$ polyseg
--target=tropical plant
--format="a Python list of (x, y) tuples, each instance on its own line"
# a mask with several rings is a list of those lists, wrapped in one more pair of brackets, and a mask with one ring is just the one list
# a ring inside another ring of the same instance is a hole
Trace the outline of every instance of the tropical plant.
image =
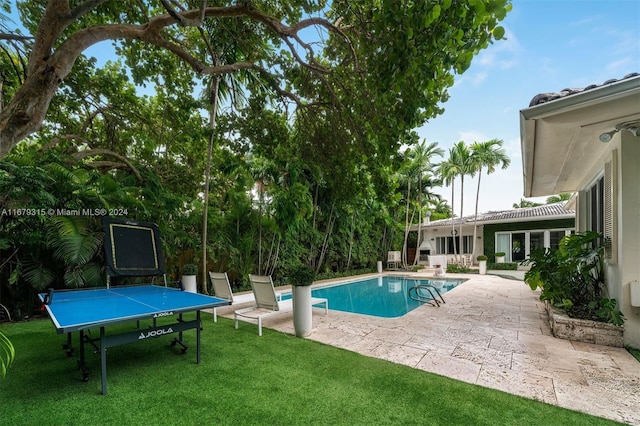
[(11, 341), (0, 331), (0, 376), (5, 377), (7, 373), (7, 370), (14, 360), (15, 358), (15, 349)]
[(523, 199), (521, 199), (519, 203), (513, 203), (512, 207), (515, 209), (523, 208), (527, 208), (540, 206), (542, 205), (541, 203), (537, 203), (529, 200)]
[[(453, 146), (454, 155), (453, 160), (458, 166), (461, 185), (460, 190), (460, 218), (463, 218), (464, 204), (464, 184), (465, 176), (473, 177), (477, 171), (475, 167), (474, 160), (468, 147), (462, 140)], [(459, 229), (457, 235), (459, 242), (460, 253), (461, 255), (464, 251), (462, 229), (463, 221), (461, 220), (459, 224)]]
[(438, 173), (445, 184), (451, 186), (451, 226), (452, 230), (451, 231), (453, 246), (453, 253), (457, 260), (457, 254), (458, 254), (455, 235), (456, 234), (454, 217), (455, 211), (454, 207), (455, 205), (455, 179), (461, 172), (459, 164), (455, 160), (455, 152), (453, 148), (450, 148), (449, 153), (449, 157), (438, 166)]
[(478, 210), (482, 170), (486, 167), (487, 171), (487, 175), (491, 174), (496, 171), (496, 166), (501, 165), (501, 169), (506, 169), (510, 164), (510, 160), (503, 148), (503, 141), (499, 139), (492, 139), (485, 142), (475, 142), (471, 145), (472, 161), (473, 167), (477, 168), (478, 176), (478, 181), (477, 186), (474, 219), (474, 230), (472, 242), (471, 253), (475, 253), (475, 243), (477, 239), (477, 224)]
[[(418, 226), (418, 236), (421, 232), (420, 229), (422, 222), (422, 217), (424, 188), (423, 186), (425, 178), (430, 176), (435, 172), (436, 164), (432, 161), (435, 156), (441, 157), (445, 151), (437, 145), (436, 141), (427, 145), (426, 141), (422, 141), (416, 145), (413, 149), (408, 149), (406, 154), (408, 161), (406, 173), (407, 189), (405, 219), (405, 238), (403, 247), (408, 247), (409, 225), (409, 216), (410, 202), (412, 198), (411, 189), (412, 182), (417, 182), (417, 206), (418, 216), (417, 220)], [(405, 268), (408, 267), (407, 251), (403, 249), (403, 264)], [(417, 264), (417, 255), (413, 261), (413, 265)], [(436, 198), (432, 194), (428, 194), (430, 198)], [(421, 241), (417, 239), (417, 245)]]
[(573, 194), (569, 193), (560, 193), (562, 194), (555, 195), (548, 197), (545, 201), (546, 204), (552, 204), (560, 202), (567, 201), (571, 198)]
[(532, 290), (541, 289), (540, 300), (546, 300), (554, 306), (563, 309), (570, 317), (608, 322), (618, 325), (623, 325), (624, 319), (622, 313), (616, 309), (616, 300), (605, 297), (607, 290), (604, 278), (604, 268), (603, 255), (604, 247), (602, 234), (591, 231), (574, 234), (563, 237), (557, 250), (545, 249), (541, 248), (532, 251), (529, 258), (522, 263), (530, 265), (530, 269), (525, 274), (525, 281)]

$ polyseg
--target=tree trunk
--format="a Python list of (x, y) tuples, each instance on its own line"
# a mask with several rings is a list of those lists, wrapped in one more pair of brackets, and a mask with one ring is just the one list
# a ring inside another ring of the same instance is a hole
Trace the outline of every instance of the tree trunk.
[(473, 261), (476, 256), (476, 251), (477, 229), (477, 218), (478, 214), (479, 194), (480, 189), (481, 173), (482, 169), (480, 168), (478, 177), (478, 181), (476, 197), (475, 208), (474, 225), (474, 229), (472, 245), (472, 263), (474, 262)]
[[(462, 222), (463, 214), (463, 204), (464, 196), (463, 192), (464, 186), (464, 175), (461, 175), (461, 192), (460, 215), (459, 234), (458, 236), (460, 253), (461, 257), (464, 251), (462, 235), (462, 226), (463, 220)], [(458, 262), (458, 259), (456, 255), (456, 262)]]
[(325, 232), (325, 236), (316, 268), (316, 274), (319, 273), (321, 267), (323, 263), (326, 252), (328, 248), (328, 244), (329, 238), (332, 232), (333, 226), (335, 222), (335, 218), (333, 214), (334, 208), (333, 205), (330, 212), (329, 223), (328, 221), (327, 231)]
[(408, 179), (407, 199), (406, 203), (405, 216), (405, 229), (403, 246), (402, 255), (402, 262), (404, 267), (406, 267), (408, 262), (407, 261), (406, 248), (407, 248), (409, 228), (409, 207), (410, 203), (411, 183)]
[(219, 85), (220, 77), (215, 77), (211, 89), (211, 96), (210, 126), (211, 133), (208, 144), (207, 151), (207, 157), (205, 173), (204, 198), (203, 213), (202, 242), (202, 294), (208, 294), (207, 245), (208, 217), (208, 205), (209, 197), (211, 161), (217, 110)]
[(454, 181), (452, 178), (452, 184), (451, 182), (452, 190), (451, 204), (452, 224), (452, 232), (451, 230), (452, 237), (454, 256), (457, 262), (457, 250), (456, 246), (455, 229), (455, 225), (454, 218), (455, 220), (454, 199)]

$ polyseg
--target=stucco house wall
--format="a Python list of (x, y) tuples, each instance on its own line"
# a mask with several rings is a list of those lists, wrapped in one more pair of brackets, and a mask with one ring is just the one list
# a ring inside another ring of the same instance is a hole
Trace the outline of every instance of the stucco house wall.
[(597, 164), (586, 173), (581, 186), (583, 190), (578, 193), (576, 226), (578, 231), (585, 231), (589, 229), (588, 193), (586, 189), (590, 187), (594, 181), (603, 174), (603, 165), (615, 154), (618, 166), (617, 175), (616, 214), (617, 230), (616, 234), (617, 260), (606, 264), (606, 279), (610, 298), (616, 298), (620, 309), (625, 317), (625, 342), (635, 347), (640, 347), (640, 307), (631, 306), (630, 293), (630, 285), (640, 277), (640, 138), (634, 137), (630, 132), (622, 132), (611, 140), (609, 150), (599, 158)]
[[(527, 208), (488, 212), (479, 214), (477, 222), (477, 229), (474, 241), (474, 228), (475, 216), (470, 216), (454, 219), (456, 240), (460, 230), (460, 223), (462, 223), (462, 237), (468, 240), (462, 251), (458, 247), (457, 253), (472, 257), (473, 263), (477, 265), (476, 256), (483, 254), (488, 256), (490, 262), (495, 261), (496, 233), (503, 232), (520, 231), (525, 232), (534, 230), (538, 231), (561, 230), (568, 233), (575, 230), (575, 211), (565, 208), (563, 203)], [(425, 254), (438, 255), (446, 254), (449, 262), (453, 262), (455, 255), (449, 252), (444, 253), (438, 243), (438, 238), (448, 238), (450, 243), (454, 231), (451, 218), (427, 223), (420, 225), (420, 249), (422, 253), (421, 263), (427, 263)], [(418, 231), (418, 225), (412, 225), (408, 231)], [(451, 251), (448, 244), (447, 248)]]
[(640, 349), (640, 305), (632, 303), (630, 288), (640, 281), (640, 74), (635, 73), (618, 80), (609, 80), (600, 85), (592, 85), (582, 89), (568, 89), (561, 92), (540, 94), (533, 98), (529, 107), (520, 111), (524, 188), (524, 197), (549, 195), (561, 192), (577, 192), (576, 208), (576, 229), (580, 231), (593, 230), (604, 233), (613, 243), (607, 250), (605, 274), (609, 297), (615, 298), (625, 318), (624, 344)]

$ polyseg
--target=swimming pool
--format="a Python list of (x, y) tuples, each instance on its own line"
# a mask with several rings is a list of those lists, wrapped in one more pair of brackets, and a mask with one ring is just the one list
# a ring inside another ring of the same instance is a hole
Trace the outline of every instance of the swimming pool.
[[(329, 309), (374, 316), (391, 318), (403, 316), (424, 303), (411, 299), (408, 295), (409, 289), (417, 285), (433, 285), (442, 295), (467, 280), (463, 279), (419, 279), (403, 276), (383, 276), (354, 281), (312, 289), (312, 296), (325, 298), (329, 299)], [(283, 298), (290, 298), (291, 294), (284, 294)]]

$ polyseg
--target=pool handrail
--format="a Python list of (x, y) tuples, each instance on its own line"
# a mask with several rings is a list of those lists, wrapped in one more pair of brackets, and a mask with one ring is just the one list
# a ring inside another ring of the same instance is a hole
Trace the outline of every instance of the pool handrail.
[[(411, 299), (419, 302), (428, 303), (433, 306), (439, 307), (440, 304), (437, 299), (434, 295), (431, 289), (435, 290), (438, 297), (439, 297), (443, 304), (446, 303), (438, 290), (435, 286), (428, 284), (418, 284), (408, 289), (408, 294)], [(419, 294), (419, 290), (427, 290), (431, 296), (431, 299), (427, 299)], [(412, 289), (415, 294), (415, 297), (412, 293)], [(435, 305), (431, 302), (435, 302)]]

